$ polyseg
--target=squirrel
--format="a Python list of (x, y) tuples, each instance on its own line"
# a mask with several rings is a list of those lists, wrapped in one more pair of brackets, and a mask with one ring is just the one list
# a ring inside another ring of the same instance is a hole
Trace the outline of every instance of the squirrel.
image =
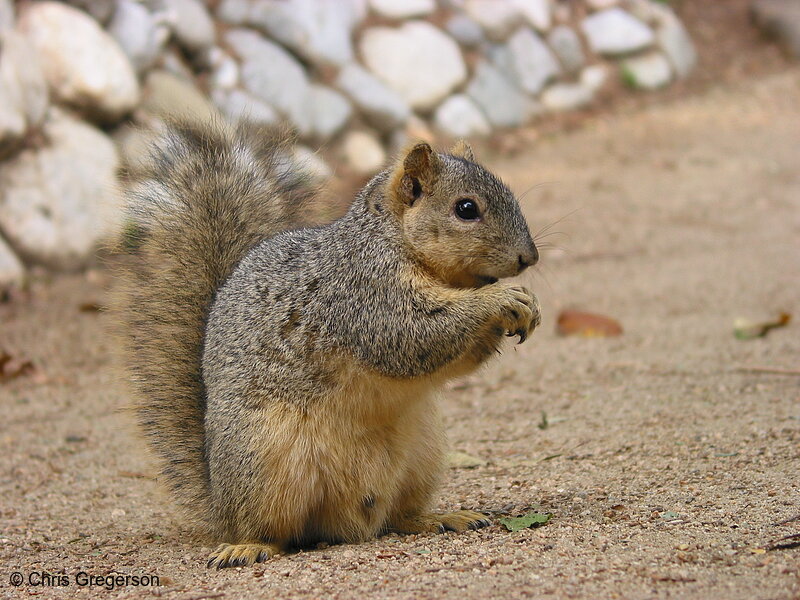
[(192, 521), (218, 544), (207, 564), (218, 568), (259, 563), (292, 547), (322, 542), (360, 542), (383, 533), (459, 532), (489, 525), (486, 515), (466, 510), (440, 514), (428, 510), (444, 471), (445, 439), (436, 399), (445, 382), (473, 371), (498, 352), (504, 336), (518, 336), (521, 344), (540, 322), (540, 302), (526, 288), (497, 281), (518, 274), (538, 261), (538, 252), (514, 194), (497, 177), (476, 162), (470, 146), (460, 141), (447, 153), (436, 153), (428, 143), (417, 143), (365, 185), (342, 218), (316, 227), (303, 223), (316, 193), (289, 158), (293, 140), (280, 129), (252, 124), (232, 125), (176, 122), (153, 142), (149, 158), (130, 168), (126, 190), (128, 253), (122, 267), (121, 317), (128, 379), (132, 382), (137, 422), (160, 467), (160, 478)]

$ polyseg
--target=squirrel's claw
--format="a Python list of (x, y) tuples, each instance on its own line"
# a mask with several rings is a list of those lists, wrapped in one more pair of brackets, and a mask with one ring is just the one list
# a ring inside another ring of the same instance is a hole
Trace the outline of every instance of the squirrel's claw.
[(506, 333), (506, 337), (511, 337), (518, 336), (520, 338), (516, 345), (522, 344), (526, 340), (528, 335), (526, 331), (522, 329), (518, 329), (514, 331), (510, 331)]
[(278, 545), (261, 543), (255, 542), (256, 543), (233, 544), (221, 544), (212, 554), (207, 564), (208, 568), (223, 569), (221, 568), (244, 566), (262, 562), (279, 553), (281, 549)]
[(473, 521), (468, 524), (468, 528), (472, 530), (476, 530), (485, 527), (490, 526), (491, 522), (487, 519), (481, 519), (477, 521)]
[(463, 510), (450, 513), (426, 513), (410, 518), (406, 518), (394, 523), (390, 527), (390, 531), (401, 533), (444, 533), (448, 531), (461, 532), (468, 530), (475, 530), (490, 524), (485, 515), (470, 510)]

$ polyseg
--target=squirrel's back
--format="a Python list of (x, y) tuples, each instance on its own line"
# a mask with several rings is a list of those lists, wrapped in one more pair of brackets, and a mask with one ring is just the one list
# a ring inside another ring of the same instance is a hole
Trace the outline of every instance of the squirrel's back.
[(208, 506), (209, 488), (204, 429), (205, 395), (201, 370), (201, 358), (207, 314), (215, 293), (249, 249), (266, 237), (300, 223), (313, 191), (290, 158), (291, 138), (285, 131), (246, 124), (235, 129), (222, 123), (207, 125), (173, 123), (158, 137), (147, 160), (131, 167), (128, 174), (126, 223), (123, 242), (128, 254), (122, 262), (122, 284), (117, 307), (122, 320), (125, 360), (136, 397), (135, 408), (139, 425), (160, 464), (163, 481), (172, 489), (180, 504), (214, 530), (213, 517)]

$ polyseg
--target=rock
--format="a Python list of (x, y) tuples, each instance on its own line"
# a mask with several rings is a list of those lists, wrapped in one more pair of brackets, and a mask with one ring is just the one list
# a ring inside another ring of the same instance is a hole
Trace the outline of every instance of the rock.
[(348, 10), (351, 11), (354, 21), (354, 26), (357, 25), (365, 20), (369, 12), (369, 7), (368, 0), (343, 0), (343, 3), (348, 5)]
[(171, 14), (170, 22), (174, 35), (182, 47), (193, 53), (198, 52), (213, 45), (215, 41), (215, 26), (203, 3), (198, 0), (162, 0)]
[(587, 5), (588, 4), (589, 8), (595, 11), (611, 8), (619, 4), (619, 0), (586, 0)]
[(217, 64), (213, 65), (210, 80), (211, 86), (215, 89), (231, 89), (237, 86), (239, 82), (239, 64), (231, 56), (224, 55)]
[(55, 99), (101, 121), (115, 121), (134, 108), (139, 99), (139, 86), (132, 65), (114, 39), (99, 27), (95, 21), (79, 10), (57, 2), (47, 1), (26, 5), (19, 19), (18, 28), (31, 40), (46, 80)]
[(667, 3), (656, 0), (621, 0), (620, 7), (636, 18), (645, 23), (654, 27), (659, 25), (666, 19), (675, 17), (674, 13)]
[(514, 69), (512, 54), (508, 44), (491, 44), (483, 49), (486, 56), (491, 62), (496, 67), (501, 71), (508, 80), (516, 84), (517, 75)]
[(436, 141), (436, 136), (426, 122), (418, 116), (412, 114), (404, 127), (396, 130), (389, 136), (388, 151), (393, 155), (399, 154), (410, 145), (422, 141), (434, 145)]
[(765, 34), (776, 39), (781, 45), (787, 54), (795, 58), (800, 58), (800, 4), (795, 0), (755, 0), (751, 5), (750, 12), (751, 18), (756, 26), (760, 28)]
[(117, 154), (113, 143), (100, 131), (57, 110), (52, 110), (44, 128), (49, 145), (37, 149), (27, 148), (9, 160), (0, 164), (0, 226), (9, 242), (26, 261), (52, 267), (70, 269), (84, 265), (99, 242), (113, 235), (119, 222), (121, 205), (116, 189)]
[(527, 22), (530, 25), (540, 32), (545, 32), (551, 27), (552, 21), (552, 14), (550, 0), (511, 0), (516, 7)]
[(203, 69), (212, 69), (222, 61), (227, 56), (226, 51), (219, 46), (214, 45), (206, 48), (192, 57), (192, 64)]
[(0, 58), (0, 69), (3, 73), (3, 77), (12, 78), (11, 71), (15, 72), (15, 77), (19, 85), (20, 94), (17, 98), (18, 104), (25, 116), (28, 127), (38, 127), (46, 117), (50, 102), (48, 86), (41, 64), (31, 43), (26, 37), (16, 32), (9, 32), (4, 36), (2, 51)]
[(34, 49), (26, 37), (14, 31), (9, 31), (3, 36), (2, 49), (0, 53), (0, 146), (5, 146), (20, 139), (29, 128), (39, 126), (45, 118), (49, 102), (47, 84)]
[(343, 150), (346, 162), (360, 175), (371, 175), (377, 172), (383, 166), (386, 161), (386, 154), (380, 142), (374, 135), (361, 131), (351, 131), (346, 136), (343, 142)]
[(491, 124), (498, 127), (514, 127), (522, 124), (530, 117), (531, 103), (524, 93), (516, 87), (503, 75), (499, 69), (482, 59), (477, 65), (472, 79), (467, 87), (467, 94), (481, 108)]
[(191, 65), (195, 71), (205, 71), (210, 70), (222, 60), (226, 53), (220, 46), (213, 45), (205, 48), (191, 56)]
[(23, 283), (25, 272), (24, 267), (8, 244), (0, 236), (0, 287), (17, 286)]
[(387, 149), (389, 155), (396, 156), (402, 153), (404, 149), (408, 148), (411, 142), (409, 137), (404, 129), (398, 129), (391, 133), (388, 140)]
[(319, 154), (305, 146), (299, 145), (294, 147), (291, 159), (297, 166), (300, 169), (310, 177), (312, 183), (323, 183), (332, 177), (333, 173), (330, 167)]
[(17, 99), (20, 93), (19, 86), (17, 80), (6, 81), (5, 75), (0, 75), (0, 148), (3, 154), (7, 153), (9, 148), (23, 137), (27, 129), (26, 119), (22, 109), (18, 104)]
[(464, 8), (469, 16), (482, 27), (488, 38), (494, 41), (503, 42), (519, 25), (523, 16), (516, 2), (505, 0), (465, 0)]
[(624, 81), (633, 87), (639, 89), (651, 90), (663, 87), (671, 81), (671, 70), (669, 62), (661, 52), (652, 51), (647, 53), (624, 60), (621, 65)]
[(465, 137), (486, 136), (492, 131), (486, 118), (481, 111), (470, 98), (462, 94), (457, 94), (449, 98), (441, 105), (437, 109), (434, 115), (434, 124), (441, 132), (451, 137)]
[(163, 133), (163, 124), (152, 122), (146, 127), (131, 122), (127, 122), (114, 129), (111, 136), (118, 152), (120, 163), (124, 169), (136, 169), (141, 165), (145, 165), (150, 156), (159, 133)]
[(571, 5), (565, 3), (557, 2), (553, 8), (553, 21), (558, 24), (572, 24), (572, 16)]
[(145, 82), (141, 108), (148, 113), (161, 119), (186, 119), (201, 123), (220, 118), (220, 114), (209, 101), (203, 93), (195, 87), (193, 83), (182, 79), (166, 71), (155, 70), (149, 73)]
[(591, 89), (579, 83), (556, 83), (545, 89), (541, 95), (540, 100), (545, 109), (551, 111), (558, 112), (578, 109), (590, 103), (593, 98), (593, 93)]
[(579, 78), (580, 83), (594, 94), (603, 87), (608, 78), (609, 71), (607, 66), (602, 64), (598, 64), (585, 67), (581, 72)]
[(305, 186), (323, 183), (332, 176), (332, 171), (325, 161), (308, 147), (297, 145), (289, 149), (279, 151), (276, 155), (273, 164), (273, 172), (288, 186)]
[(114, 2), (110, 0), (67, 0), (68, 3), (92, 16), (95, 20), (104, 25), (110, 20), (113, 15), (115, 8)]
[(320, 2), (316, 0), (284, 0), (280, 2), (257, 0), (253, 5), (247, 23), (261, 29), (268, 35), (311, 63), (319, 65), (342, 65), (353, 60), (353, 50), (351, 38), (351, 32), (358, 19), (359, 12), (357, 4), (350, 0), (328, 1)]
[(612, 8), (589, 15), (582, 21), (581, 26), (590, 47), (596, 53), (607, 55), (618, 55), (632, 53), (648, 47), (654, 42), (655, 36), (652, 30), (645, 24), (620, 8)]
[(509, 54), (510, 65), (514, 75), (514, 79), (522, 89), (534, 95), (540, 92), (544, 85), (560, 73), (560, 68), (558, 63), (550, 50), (537, 34), (526, 28), (520, 28), (509, 40), (507, 46)]
[(312, 83), (311, 90), (312, 124), (312, 132), (316, 139), (323, 141), (327, 140), (342, 129), (352, 115), (352, 107), (345, 97), (328, 87)]
[(289, 118), (303, 136), (310, 134), (312, 129), (311, 89), (305, 70), (299, 62), (287, 52), (275, 44), (266, 40), (254, 31), (240, 29), (229, 31), (226, 35), (226, 40), (232, 49), (241, 59), (241, 79), (246, 89)]
[(128, 57), (137, 72), (141, 73), (152, 66), (161, 52), (169, 37), (169, 29), (163, 24), (162, 20), (149, 12), (145, 6), (132, 0), (117, 0), (116, 8), (112, 19), (108, 26), (108, 31), (114, 38)]
[(580, 70), (583, 66), (585, 62), (585, 57), (579, 36), (572, 28), (565, 25), (559, 25), (552, 30), (547, 38), (547, 42), (555, 54), (565, 72), (570, 73), (574, 73)]
[(13, 29), (15, 20), (15, 15), (14, 6), (11, 0), (0, 0), (0, 34), (3, 34)]
[(258, 98), (243, 90), (234, 89), (229, 92), (222, 90), (213, 90), (212, 95), (212, 100), (225, 117), (234, 123), (240, 120), (247, 120), (263, 124), (276, 124), (279, 120), (279, 115), (273, 108)]
[[(697, 61), (697, 55), (690, 36), (678, 18), (672, 14), (672, 17), (663, 21), (657, 29), (656, 34), (658, 44), (666, 55), (678, 77), (686, 77), (694, 67)], [(800, 30), (798, 28), (798, 42), (800, 42)], [(798, 45), (798, 57), (800, 57), (800, 45)], [(798, 18), (798, 27), (800, 28), (800, 18)]]
[(484, 40), (483, 30), (477, 23), (465, 15), (461, 14), (455, 14), (446, 22), (445, 27), (448, 33), (457, 41), (461, 44), (468, 47), (474, 47), (480, 45)]
[(409, 106), (399, 94), (385, 85), (374, 76), (356, 63), (350, 63), (341, 70), (336, 81), (336, 86), (346, 94), (371, 124), (383, 131), (390, 131), (403, 125), (411, 113)]
[(245, 24), (249, 21), (253, 3), (249, 0), (222, 0), (216, 10), (216, 16), (222, 21), (230, 25), (240, 26)]
[(160, 68), (180, 78), (190, 82), (194, 82), (194, 73), (183, 57), (181, 52), (174, 48), (168, 48), (161, 57), (160, 64)]
[(406, 19), (425, 16), (433, 12), (436, 8), (435, 0), (369, 0), (370, 7), (381, 16), (392, 19)]
[(369, 28), (363, 32), (360, 45), (361, 54), (367, 68), (403, 97), (412, 108), (422, 111), (430, 111), (455, 88), (466, 80), (467, 71), (458, 45), (440, 30), (427, 22), (415, 21), (405, 24), (397, 29), (382, 27)]
[(425, 141), (432, 145), (435, 141), (435, 135), (424, 120), (415, 115), (411, 115), (403, 130), (407, 139), (415, 141)]

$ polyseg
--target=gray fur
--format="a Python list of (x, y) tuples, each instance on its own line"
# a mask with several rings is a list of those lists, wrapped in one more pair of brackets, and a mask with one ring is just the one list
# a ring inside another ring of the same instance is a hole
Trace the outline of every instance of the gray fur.
[[(275, 443), (289, 423), (304, 423), (306, 416), (341, 418), (339, 401), (353, 373), (365, 380), (368, 391), (393, 384), (395, 396), (413, 402), (418, 389), (424, 403), (445, 379), (473, 370), (497, 350), (505, 333), (518, 333), (522, 340), (538, 323), (538, 303), (526, 290), (489, 282), (516, 273), (536, 260), (536, 251), (514, 195), (496, 177), (471, 160), (472, 155), (434, 154), (426, 144), (413, 148), (403, 162), (379, 174), (361, 191), (345, 216), (326, 226), (301, 228), (301, 217), (311, 193), (281, 160), (287, 137), (269, 130), (204, 128), (176, 125), (157, 143), (151, 162), (133, 173), (128, 199), (141, 235), (126, 267), (122, 308), (131, 376), (136, 386), (139, 422), (162, 467), (162, 476), (180, 502), (217, 538), (243, 544), (235, 551), (258, 555), (260, 542), (310, 541), (305, 536), (353, 540), (386, 528), (426, 531), (442, 522), (465, 527), (481, 515), (443, 515), (439, 521), (424, 512), (441, 468), (441, 433), (434, 405), (406, 414), (402, 405), (340, 423), (355, 430), (338, 438), (339, 467), (352, 456), (368, 456), (371, 450), (358, 443), (360, 431), (403, 430), (386, 450), (389, 461), (399, 452), (418, 464), (397, 463), (400, 471), (375, 490), (374, 464), (362, 457), (363, 485), (354, 476), (352, 499), (345, 499), (348, 481), (340, 482), (297, 519), (320, 518), (320, 523), (287, 522), (293, 508), (280, 503), (305, 489), (290, 470), (281, 481), (292, 489), (278, 489), (265, 471), (265, 461), (296, 460), (324, 480), (324, 464), (298, 458), (323, 453), (327, 439), (315, 439), (313, 427), (295, 445)], [(453, 217), (453, 202), (463, 196), (477, 199), (483, 210), (481, 221), (467, 224)], [(369, 391), (352, 406), (369, 411), (382, 400)], [(220, 549), (215, 560), (227, 561), (232, 550)], [(397, 429), (391, 419), (409, 419)], [(340, 508), (325, 503), (353, 503)]]

